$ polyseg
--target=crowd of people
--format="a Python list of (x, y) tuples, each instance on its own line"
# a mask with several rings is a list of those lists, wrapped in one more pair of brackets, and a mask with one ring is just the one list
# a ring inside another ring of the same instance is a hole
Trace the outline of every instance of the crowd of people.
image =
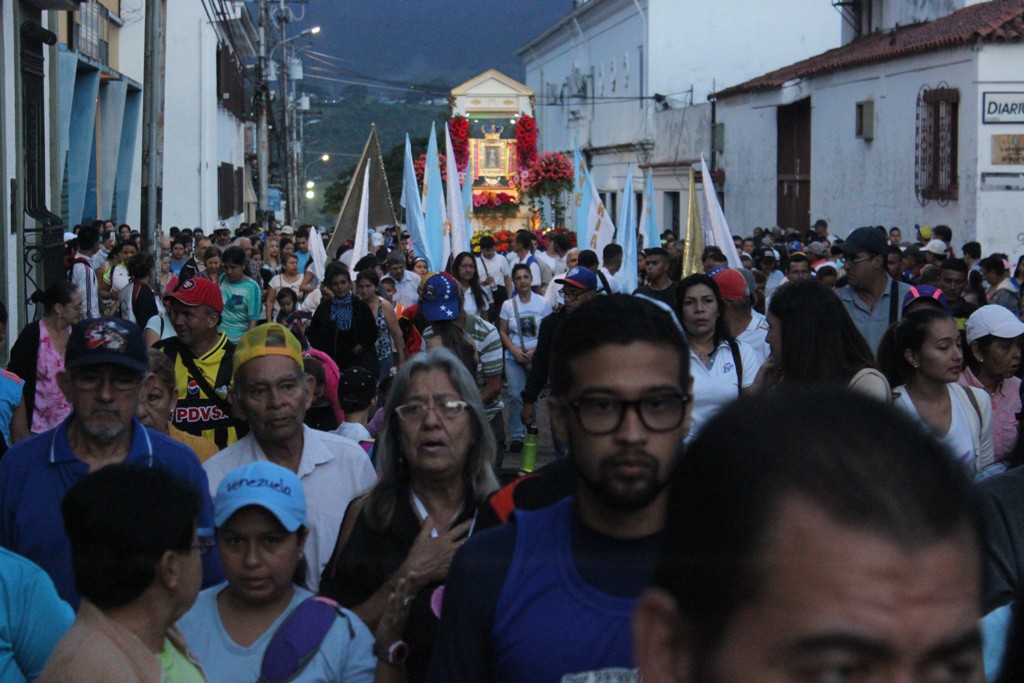
[[(627, 289), (622, 248), (576, 249), (564, 233), (517, 232), (506, 255), (485, 235), (478, 254), (461, 253), (433, 272), (397, 226), (378, 228), (354, 259), (351, 242), (318, 263), (321, 235), (311, 226), (243, 225), (234, 231), (171, 230), (150, 249), (131, 228), (105, 222), (78, 227), (68, 241), (67, 276), (33, 297), (40, 316), (17, 333), (0, 385), (0, 681), (332, 682), (641, 681), (1024, 680), (1024, 625), (1016, 606), (1024, 575), (1024, 445), (1020, 433), (1023, 264), (969, 242), (956, 249), (951, 228), (920, 226), (906, 243), (899, 228), (860, 227), (837, 239), (823, 220), (806, 232), (758, 228), (728, 249), (706, 247), (697, 273), (684, 266), (685, 245), (671, 232), (638, 255), (639, 288)], [(534, 472), (525, 462), (545, 404), (553, 452)], [(6, 341), (7, 313), (0, 306), (0, 345)]]

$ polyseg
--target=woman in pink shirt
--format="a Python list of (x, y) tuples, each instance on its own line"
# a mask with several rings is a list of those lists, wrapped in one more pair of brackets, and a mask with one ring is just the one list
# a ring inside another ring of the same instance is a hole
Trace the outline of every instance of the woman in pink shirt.
[(1021, 339), (1024, 334), (1024, 324), (1005, 307), (991, 304), (980, 308), (971, 315), (966, 324), (966, 339), (968, 347), (964, 354), (966, 365), (959, 379), (959, 384), (984, 389), (992, 398), (994, 454), (996, 462), (1003, 462), (1012, 454), (1018, 439), (1018, 414), (1022, 407), (1020, 392), (1021, 379), (1014, 376), (1021, 362)]

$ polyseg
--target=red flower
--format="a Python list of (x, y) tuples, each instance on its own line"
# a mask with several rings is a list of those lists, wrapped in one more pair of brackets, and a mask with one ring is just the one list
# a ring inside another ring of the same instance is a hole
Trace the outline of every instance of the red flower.
[(468, 165), (469, 155), (469, 134), (470, 126), (469, 121), (466, 117), (460, 116), (455, 116), (449, 122), (449, 129), (452, 142), (453, 154), (454, 154), (457, 167), (460, 173), (464, 173)]

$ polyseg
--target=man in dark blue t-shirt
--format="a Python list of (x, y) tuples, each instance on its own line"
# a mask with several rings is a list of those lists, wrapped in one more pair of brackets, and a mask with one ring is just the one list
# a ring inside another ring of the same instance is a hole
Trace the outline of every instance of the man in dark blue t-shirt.
[(594, 299), (572, 313), (557, 335), (552, 351), (550, 415), (560, 435), (566, 440), (578, 480), (578, 493), (540, 511), (515, 513), (515, 523), (475, 535), (458, 551), (449, 574), (429, 680), (448, 683), (487, 681), (554, 682), (600, 672), (601, 680), (637, 681), (630, 637), (630, 620), (637, 599), (651, 576), (663, 523), (666, 499), (665, 487), (680, 455), (680, 446), (688, 428), (691, 386), (686, 343), (669, 315), (650, 302), (623, 294)]

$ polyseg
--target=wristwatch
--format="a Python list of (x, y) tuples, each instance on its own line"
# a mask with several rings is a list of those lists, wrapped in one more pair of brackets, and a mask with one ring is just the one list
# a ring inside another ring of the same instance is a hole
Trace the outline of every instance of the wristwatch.
[(409, 651), (407, 643), (402, 640), (398, 640), (385, 647), (374, 642), (373, 653), (378, 660), (391, 665), (399, 665), (404, 664), (408, 657)]

